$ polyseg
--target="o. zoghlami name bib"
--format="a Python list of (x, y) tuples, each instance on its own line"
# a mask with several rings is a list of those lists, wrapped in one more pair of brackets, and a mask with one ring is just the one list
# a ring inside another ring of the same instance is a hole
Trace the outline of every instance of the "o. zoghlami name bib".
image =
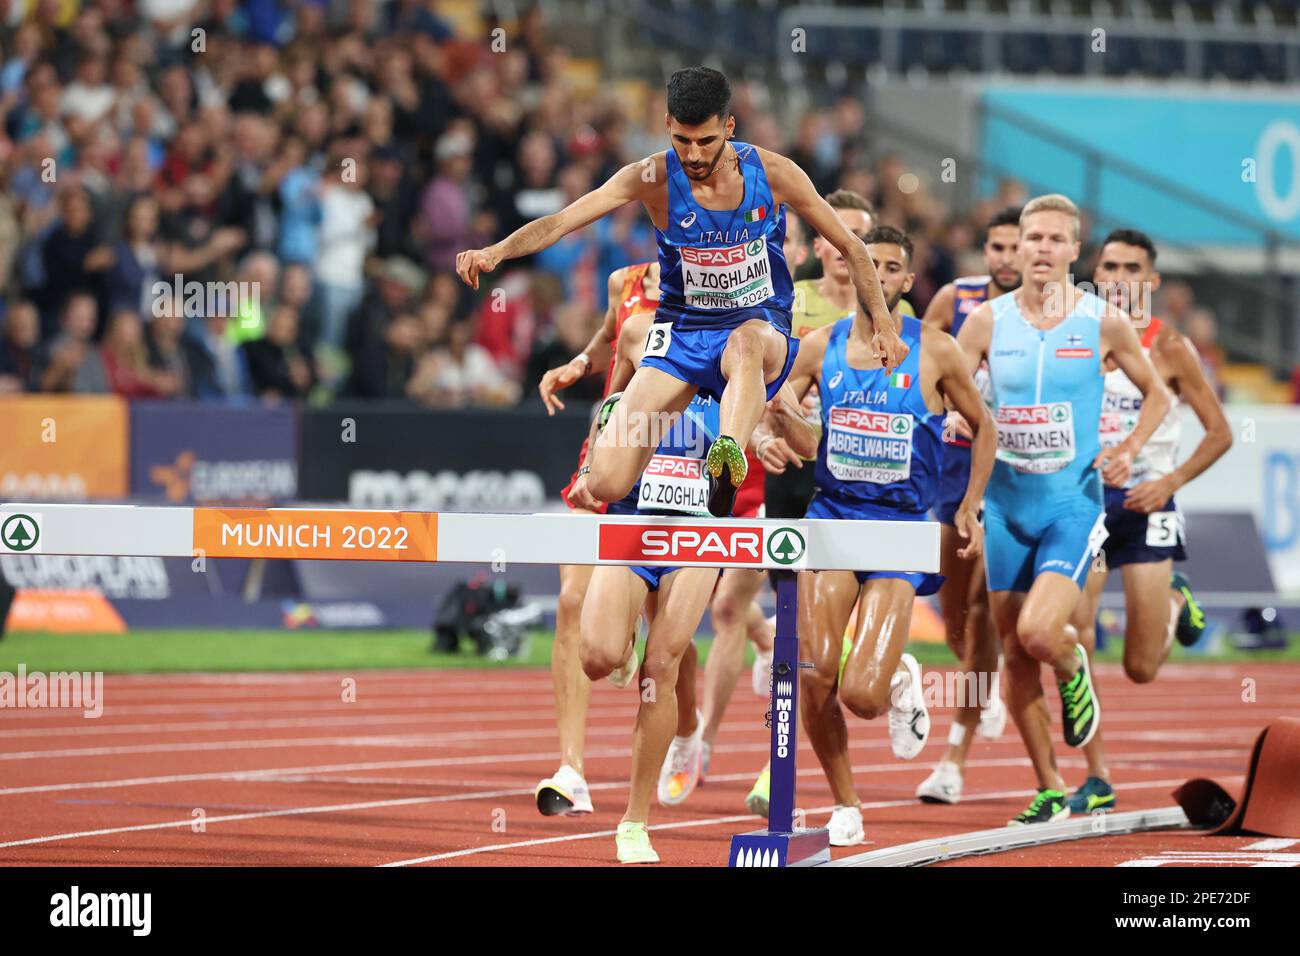
[(703, 460), (696, 458), (656, 454), (650, 461), (642, 475), (637, 508), (647, 510), (666, 510), (692, 515), (708, 514), (708, 483), (703, 471)]
[(683, 277), (683, 292), (686, 306), (699, 309), (729, 310), (755, 305), (775, 295), (765, 237), (761, 236), (745, 243), (725, 248), (698, 248), (684, 247), (680, 249)]
[(832, 476), (841, 481), (865, 481), (884, 484), (907, 480), (911, 474), (913, 417), (909, 414), (872, 411), (846, 406), (833, 406), (828, 413), (827, 464)]
[(1062, 470), (1075, 458), (1076, 450), (1072, 405), (1066, 402), (1032, 405), (1004, 405), (997, 410), (996, 421), (998, 436), (997, 459), (1011, 465), (1021, 472), (1040, 474), (1049, 474)]

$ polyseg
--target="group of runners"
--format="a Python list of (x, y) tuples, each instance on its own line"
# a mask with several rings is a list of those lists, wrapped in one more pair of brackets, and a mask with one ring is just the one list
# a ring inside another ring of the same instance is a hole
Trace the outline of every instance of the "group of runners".
[[(1171, 568), (1183, 556), (1184, 526), (1173, 493), (1216, 461), (1232, 443), (1227, 421), (1187, 339), (1147, 313), (1159, 277), (1152, 240), (1136, 229), (1112, 232), (1101, 247), (1094, 277), (1100, 296), (1075, 284), (1069, 269), (1080, 255), (1079, 212), (1065, 195), (1044, 195), (992, 217), (983, 241), (987, 275), (962, 277), (939, 291), (919, 319), (904, 299), (913, 283), (911, 239), (875, 219), (867, 200), (843, 189), (822, 197), (799, 166), (777, 153), (734, 140), (729, 84), (719, 71), (695, 67), (675, 72), (668, 85), (666, 126), (671, 148), (624, 168), (564, 210), (531, 222), (494, 246), (460, 253), (457, 272), (472, 286), (503, 261), (535, 253), (630, 201), (642, 203), (657, 232), (658, 258), (611, 274), (605, 321), (581, 354), (545, 376), (539, 389), (550, 410), (564, 408), (558, 392), (587, 375), (606, 374), (606, 393), (563, 499), (571, 510), (588, 513), (941, 522), (941, 573), (803, 571), (798, 580), (802, 726), (835, 795), (828, 827), (834, 846), (863, 843), (864, 826), (850, 761), (845, 709), (865, 721), (885, 716), (894, 755), (913, 760), (927, 744), (931, 723), (919, 663), (906, 649), (915, 597), (937, 593), (948, 644), (967, 677), (943, 755), (915, 793), (922, 802), (957, 803), (972, 738), (1000, 736), (1009, 714), (1020, 732), (1037, 780), (1037, 795), (1011, 824), (1037, 824), (1116, 805), (1100, 736), (1102, 709), (1091, 671), (1096, 611), (1109, 568), (1122, 569), (1126, 606), (1124, 671), (1134, 682), (1152, 681), (1174, 642), (1194, 643), (1205, 623), (1185, 578)], [(593, 681), (639, 688), (629, 800), (614, 842), (621, 863), (658, 862), (647, 828), (652, 803), (681, 804), (708, 773), (722, 718), (754, 644), (754, 689), (766, 696), (775, 624), (759, 607), (766, 574), (747, 569), (627, 567), (562, 567), (552, 670), (561, 764), (535, 791), (542, 814), (585, 814), (593, 809), (583, 761), (585, 718)], [(1063, 741), (1087, 752), (1088, 775), (1071, 794), (1055, 763), (1051, 712), (1041, 682), (1045, 663), (1058, 683)], [(1178, 464), (1179, 402), (1188, 404), (1206, 430), (1188, 459)], [(710, 610), (714, 637), (700, 682), (694, 636)], [(764, 767), (745, 799), (752, 812), (766, 812), (769, 774)], [(811, 240), (822, 277), (794, 282)]]

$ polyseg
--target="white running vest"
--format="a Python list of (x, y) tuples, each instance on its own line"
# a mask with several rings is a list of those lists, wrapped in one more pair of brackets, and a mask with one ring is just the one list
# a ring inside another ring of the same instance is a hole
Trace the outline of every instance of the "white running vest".
[[(1111, 448), (1125, 440), (1135, 428), (1143, 402), (1143, 395), (1122, 370), (1118, 368), (1105, 374), (1101, 426), (1101, 444), (1103, 448)], [(1162, 478), (1174, 470), (1181, 432), (1181, 418), (1178, 412), (1179, 398), (1174, 396), (1170, 412), (1160, 424), (1133, 462), (1129, 480), (1123, 487), (1128, 490), (1141, 482)], [(1162, 326), (1160, 320), (1153, 318), (1140, 340), (1144, 355), (1149, 356), (1150, 348)]]

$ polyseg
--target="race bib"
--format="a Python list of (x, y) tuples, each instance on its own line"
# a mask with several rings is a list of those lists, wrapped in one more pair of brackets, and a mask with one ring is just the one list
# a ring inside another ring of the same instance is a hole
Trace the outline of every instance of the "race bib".
[(1148, 547), (1174, 547), (1180, 545), (1184, 537), (1184, 519), (1182, 513), (1177, 511), (1151, 513), (1148, 517), (1148, 525), (1146, 533), (1145, 542)]
[(692, 515), (708, 515), (708, 482), (703, 470), (703, 459), (656, 454), (650, 461), (642, 475), (638, 500), (638, 510), (663, 510)]
[(833, 406), (828, 414), (827, 465), (832, 475), (838, 480), (847, 482), (862, 481), (884, 484), (907, 480), (911, 474), (913, 417), (908, 414), (870, 411), (853, 407)]
[(666, 354), (671, 344), (671, 323), (655, 323), (650, 326), (642, 357), (662, 356)]
[(687, 247), (680, 248), (682, 267), (684, 300), (688, 307), (707, 310), (730, 310), (755, 305), (775, 295), (765, 235), (748, 242), (729, 247), (700, 249)]
[(998, 436), (997, 460), (1006, 462), (1023, 473), (1048, 474), (1062, 470), (1075, 458), (1076, 450), (1072, 405), (1066, 402), (1032, 405), (1004, 405), (997, 410), (996, 421)]

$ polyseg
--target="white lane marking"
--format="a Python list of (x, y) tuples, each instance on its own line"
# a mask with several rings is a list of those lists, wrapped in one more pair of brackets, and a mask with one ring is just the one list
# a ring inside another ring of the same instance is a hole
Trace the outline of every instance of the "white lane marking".
[[(197, 714), (194, 720), (163, 723), (115, 723), (110, 719), (87, 720), (79, 715), (47, 709), (29, 716), (69, 718), (77, 722), (60, 725), (0, 729), (0, 741), (18, 738), (126, 734), (143, 734), (185, 732), (213, 732), (251, 727), (258, 728), (307, 726), (323, 726), (331, 724), (402, 722), (435, 720), (454, 723), (521, 721), (534, 721), (554, 714), (553, 698), (548, 693), (536, 708), (519, 707), (523, 700), (513, 695), (510, 700), (515, 709), (498, 711), (470, 709), (462, 705), (394, 708), (370, 708), (381, 713), (358, 715), (354, 704), (334, 703), (332, 710), (350, 712), (329, 714), (320, 707), (302, 709), (317, 716), (231, 719), (217, 720)], [(1166, 712), (1126, 712), (1107, 716), (1106, 728), (1131, 724), (1186, 723), (1187, 714)], [(1256, 714), (1242, 715), (1240, 705), (1223, 708), (1225, 713), (1212, 719), (1221, 728), (1234, 726), (1259, 727), (1260, 717)], [(587, 713), (596, 718), (622, 718), (635, 714), (635, 700), (628, 700), (618, 706), (592, 707)], [(106, 708), (105, 717), (115, 718), (120, 712)], [(1198, 714), (1214, 713), (1215, 708), (1198, 708)], [(942, 715), (944, 709), (931, 708), (931, 715)], [(206, 707), (207, 711), (221, 711), (224, 707)], [(274, 711), (282, 714), (287, 708), (279, 708)]]
[[(244, 720), (201, 720), (160, 724), (107, 724), (96, 721), (86, 721), (80, 726), (29, 728), (7, 731), (0, 730), (0, 740), (24, 737), (84, 736), (88, 734), (147, 734), (213, 732), (255, 728), (274, 729), (339, 725), (407, 724), (415, 722), (462, 723), (482, 722), (532, 721), (554, 712), (554, 705), (527, 711), (520, 710), (476, 713), (459, 710), (453, 713), (407, 712), (388, 715), (343, 715), (294, 718), (252, 718)], [(624, 708), (589, 708), (588, 715), (597, 719), (631, 717), (636, 713), (631, 702)]]
[(1300, 840), (1284, 838), (1268, 838), (1250, 844), (1242, 848), (1244, 851), (1273, 851), (1284, 850), (1296, 844), (1300, 843)]
[[(408, 734), (334, 736), (204, 741), (0, 752), (0, 761), (35, 761), (51, 759), (107, 757), (153, 753), (195, 752), (219, 750), (273, 749), (279, 747), (383, 747), (401, 748), (462, 746), (474, 742), (554, 737), (554, 729), (548, 725), (531, 729), (515, 729), (492, 731), (463, 731), (444, 735)], [(1114, 731), (1105, 736), (1110, 741), (1197, 743), (1209, 738), (1221, 741), (1237, 739), (1247, 742), (1255, 736), (1253, 729), (1257, 724), (1257, 717), (1249, 727), (1198, 731)], [(588, 729), (588, 734), (605, 735), (627, 734), (627, 727)], [(1010, 744), (1019, 742), (1006, 736), (996, 743)]]
[[(398, 798), (321, 806), (299, 807), (206, 817), (205, 825), (269, 818), (310, 815), (455, 802), (471, 799), (486, 799), (519, 794), (518, 787), (493, 791), (482, 791), (475, 795), (455, 794)], [(193, 826), (193, 817), (177, 820), (54, 834), (0, 842), (0, 849), (127, 833), (175, 829)], [(703, 826), (758, 818), (751, 814), (731, 817), (711, 817), (683, 823), (660, 825), (660, 827)], [(969, 795), (967, 802), (1032, 796), (1034, 789)], [(1116, 786), (1116, 790), (1144, 790), (1176, 785), (1182, 779), (1154, 781)], [(913, 799), (864, 803), (862, 810), (917, 806), (917, 800)], [(534, 845), (534, 840), (491, 848), (475, 848), (451, 852), (453, 856), (471, 855), (495, 849)], [(612, 835), (616, 831), (601, 832), (593, 834), (576, 834), (558, 839), (552, 838), (542, 842), (584, 839), (602, 835)], [(385, 865), (396, 866), (447, 858), (442, 854), (432, 857), (401, 861)], [(833, 805), (806, 811), (812, 813), (831, 812)], [(609, 784), (608, 789), (621, 789), (629, 784)]]
[[(445, 734), (412, 734), (364, 735), (261, 739), (253, 738), (230, 740), (127, 745), (0, 753), (0, 761), (11, 761), (119, 756), (152, 753), (165, 753), (225, 750), (271, 749), (285, 747), (381, 747), (404, 748), (433, 747), (456, 747), (478, 742), (527, 738), (553, 738), (555, 733), (553, 727), (539, 727), (532, 729), (514, 729), (494, 731), (464, 731)], [(587, 734), (605, 736), (628, 735), (628, 727), (588, 728)]]
[[(371, 770), (405, 769), (553, 760), (555, 755), (552, 750), (519, 754), (479, 755), (385, 761), (372, 761), (240, 770), (232, 770), (31, 785), (0, 788), (0, 797), (27, 794), (167, 784), (201, 781), (246, 781), (275, 776), (299, 774), (342, 773)], [(1227, 750), (1167, 751), (1135, 754), (1122, 754), (1109, 759), (1113, 767), (1129, 766), (1131, 762), (1173, 757), (1189, 761), (1241, 756), (1241, 749)], [(763, 753), (769, 751), (770, 745), (764, 742), (729, 744), (717, 754)], [(983, 767), (1028, 766), (1027, 756), (1006, 758), (991, 758), (970, 764)], [(593, 748), (586, 753), (588, 757), (625, 757), (630, 755), (629, 747)], [(850, 740), (850, 750), (884, 749), (887, 741)], [(1084, 759), (1067, 754), (1059, 758), (1061, 765), (1072, 768), (1086, 766)], [(873, 765), (872, 769), (885, 768), (901, 771), (918, 769), (911, 765), (896, 763)], [(724, 724), (721, 731), (728, 735), (738, 729), (732, 724)], [(1141, 769), (1167, 769), (1159, 764)]]
[[(616, 829), (535, 839), (465, 849), (381, 864), (384, 867), (396, 867), (420, 864), (486, 853), (557, 843), (612, 836), (616, 835)], [(646, 827), (652, 831), (707, 825), (711, 823), (731, 823), (756, 818), (751, 815), (738, 816), (653, 825)], [(963, 802), (976, 802), (1033, 796), (1038, 791), (1027, 789), (967, 795), (963, 797)], [(881, 801), (860, 804), (862, 811), (919, 806), (916, 798), (907, 800)], [(1141, 790), (1175, 785), (1184, 781), (1158, 781), (1116, 787), (1116, 789)], [(810, 814), (830, 813), (835, 809), (834, 804), (805, 811)]]
[(1190, 864), (1220, 866), (1278, 867), (1300, 867), (1300, 853), (1256, 853), (1232, 851), (1180, 851), (1164, 850), (1157, 856), (1141, 857), (1119, 863), (1117, 867), (1133, 867), (1152, 868), (1170, 864)]

